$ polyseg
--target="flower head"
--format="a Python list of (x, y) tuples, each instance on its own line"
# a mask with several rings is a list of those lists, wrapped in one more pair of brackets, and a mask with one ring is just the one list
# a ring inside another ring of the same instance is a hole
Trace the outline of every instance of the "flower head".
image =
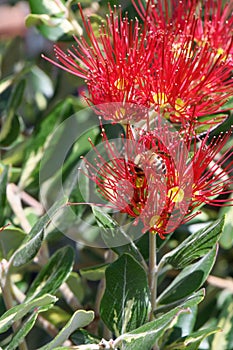
[(193, 185), (192, 208), (205, 204), (210, 204), (216, 206), (220, 206), (229, 205), (232, 200), (229, 198), (229, 194), (233, 193), (233, 144), (225, 150), (227, 142), (232, 138), (232, 130), (224, 134), (222, 133), (217, 137), (213, 137), (210, 142), (208, 133), (198, 144), (196, 140), (194, 144), (193, 156), (191, 165), (193, 169)]
[[(136, 18), (135, 21), (129, 20), (127, 16), (123, 17), (121, 9), (117, 15), (116, 7), (114, 11), (110, 9), (110, 13), (99, 27), (98, 33), (94, 32), (89, 18), (85, 19), (80, 6), (80, 10), (87, 35), (87, 40), (83, 37), (79, 38), (75, 37), (76, 45), (65, 52), (56, 45), (54, 48), (56, 57), (60, 63), (54, 61), (45, 57), (50, 62), (72, 74), (85, 79), (88, 89), (89, 95), (86, 99), (90, 105), (98, 105), (108, 103), (116, 103), (138, 105), (145, 106), (145, 97), (142, 93), (142, 87), (144, 83), (144, 75), (148, 73), (154, 59), (154, 52), (156, 44), (153, 33), (149, 31), (145, 20), (143, 28), (139, 25), (139, 21)], [(115, 114), (111, 111), (102, 113), (105, 119), (110, 119), (117, 122), (131, 117), (123, 110), (115, 110)]]
[[(233, 65), (232, 55), (233, 45), (232, 35), (233, 29), (233, 20), (231, 15), (232, 3), (227, 3), (224, 7), (221, 0), (207, 0), (203, 3), (199, 1), (149, 0), (144, 8), (142, 0), (133, 1), (135, 7), (142, 19), (147, 21), (154, 32), (157, 43), (154, 62), (149, 74), (145, 76), (143, 87), (144, 94), (149, 98), (151, 107), (172, 122), (179, 123), (182, 129), (189, 132), (193, 128), (195, 133), (200, 127), (204, 126), (208, 129), (222, 122), (227, 117), (223, 113), (227, 110), (224, 106), (233, 93), (232, 69)], [(213, 114), (219, 114), (214, 118)]]
[[(173, 132), (164, 123), (151, 131), (137, 130), (135, 135), (129, 127), (127, 139), (122, 138), (122, 143), (120, 147), (108, 140), (104, 130), (103, 134), (102, 152), (92, 144), (96, 157), (93, 162), (85, 158), (86, 174), (97, 186), (98, 191), (104, 199), (111, 203), (112, 207), (134, 219), (134, 225), (140, 221), (144, 224), (143, 232), (149, 231), (157, 234), (162, 238), (167, 234), (173, 232), (180, 224), (188, 221), (201, 212), (195, 209), (205, 204), (211, 204), (220, 206), (229, 204), (228, 195), (233, 192), (233, 146), (223, 153), (223, 149), (230, 137), (230, 133), (213, 139), (209, 142), (209, 133), (200, 141), (195, 140), (193, 145), (191, 137), (187, 144)], [(226, 195), (223, 199), (220, 195)]]
[(191, 0), (183, 0), (179, 1), (173, 0), (151, 0), (147, 1), (146, 8), (141, 0), (132, 0), (135, 8), (142, 19), (146, 19), (155, 30), (159, 28), (167, 32), (172, 32), (176, 34), (178, 40), (180, 40), (183, 34), (190, 35), (193, 37), (193, 41), (200, 46), (201, 46), (207, 43), (220, 52), (231, 53), (233, 52), (232, 38), (233, 30), (233, 19), (232, 15), (233, 5), (232, 1), (226, 1), (224, 5), (223, 0)]
[[(202, 9), (201, 5), (196, 12), (198, 13), (197, 24), (195, 34), (195, 40), (198, 45), (203, 45), (203, 43), (207, 42), (213, 47), (219, 51), (223, 56), (223, 60), (231, 59), (232, 61), (233, 47), (232, 37), (233, 31), (233, 17), (232, 15), (233, 5), (232, 1), (227, 1), (224, 5), (222, 0), (206, 0)], [(203, 13), (203, 9), (204, 7), (204, 16)]]
[[(135, 225), (140, 219), (144, 226), (143, 232), (149, 231), (158, 233), (162, 237), (166, 234), (173, 231), (179, 225), (186, 213), (192, 190), (190, 186), (191, 182), (186, 182), (187, 172), (183, 177), (187, 154), (182, 148), (183, 142), (178, 137), (178, 132), (170, 133), (169, 128), (164, 125), (158, 125), (158, 128), (152, 131), (140, 130), (133, 133), (130, 127), (128, 127), (127, 139), (122, 138), (122, 144), (120, 147), (106, 137), (105, 131), (103, 129), (103, 141), (98, 148), (92, 144), (96, 157), (91, 159), (84, 159), (87, 175), (97, 186), (98, 191), (102, 197), (112, 204), (112, 207), (118, 210), (122, 213), (126, 213), (130, 217), (135, 219)], [(192, 177), (192, 169), (190, 170), (190, 177)]]
[[(170, 33), (168, 36), (166, 32), (157, 34), (156, 60), (151, 68), (150, 73), (145, 76), (142, 91), (150, 102), (150, 107), (162, 116), (174, 123), (179, 123), (182, 129), (187, 130), (191, 126), (196, 130), (199, 126), (206, 125), (213, 126), (223, 121), (226, 117), (221, 109), (233, 93), (232, 65), (226, 63), (222, 58), (222, 54), (218, 54), (218, 51), (211, 47), (207, 43), (203, 46), (193, 46), (193, 38), (188, 35), (183, 35), (181, 42), (177, 41), (176, 35)], [(221, 115), (214, 117), (212, 114), (221, 112)], [(209, 115), (210, 117), (202, 118)]]

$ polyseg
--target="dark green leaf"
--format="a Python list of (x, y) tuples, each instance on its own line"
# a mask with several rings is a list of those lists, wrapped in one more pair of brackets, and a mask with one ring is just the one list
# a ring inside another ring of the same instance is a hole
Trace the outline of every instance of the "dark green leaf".
[(33, 327), (36, 321), (38, 314), (47, 310), (52, 307), (53, 304), (49, 304), (49, 305), (43, 307), (35, 308), (34, 312), (30, 315), (17, 332), (12, 339), (10, 343), (5, 349), (6, 350), (12, 350), (16, 349)]
[(25, 88), (26, 82), (25, 80), (21, 80), (14, 88), (8, 102), (7, 109), (7, 114), (12, 116), (20, 105), (22, 100)]
[(230, 295), (221, 306), (221, 311), (218, 322), (217, 326), (221, 327), (221, 332), (216, 333), (211, 344), (211, 350), (218, 350), (220, 349), (219, 345), (221, 344), (221, 350), (226, 350), (233, 349), (233, 300), (232, 295)]
[(126, 253), (131, 255), (140, 262), (142, 262), (143, 258), (141, 254), (134, 241), (141, 236), (141, 232), (139, 226), (135, 231), (135, 227), (132, 225), (127, 228), (127, 232), (125, 232), (124, 227), (121, 227), (108, 213), (104, 212), (100, 207), (92, 206), (92, 210), (95, 217), (97, 221), (98, 226), (102, 229), (101, 234), (103, 240), (107, 247), (109, 247), (115, 252), (119, 255)]
[(228, 116), (227, 114), (219, 113), (220, 114), (207, 115), (200, 117), (199, 120), (202, 125), (196, 128), (195, 131), (197, 134), (201, 134), (206, 132), (210, 130), (213, 130), (226, 120)]
[(19, 330), (14, 336), (12, 340), (9, 345), (4, 349), (7, 350), (13, 350), (17, 348), (20, 343), (22, 343), (22, 342), (26, 336), (30, 331), (33, 327), (36, 321), (38, 313), (34, 313), (28, 317), (27, 321), (24, 322), (24, 323)]
[(186, 299), (179, 307), (177, 307), (155, 320), (145, 324), (137, 329), (134, 330), (119, 337), (116, 341), (120, 343), (122, 339), (124, 344), (123, 350), (150, 350), (153, 346), (161, 337), (164, 333), (170, 326), (172, 322), (177, 317), (184, 312), (189, 312), (189, 308), (201, 302), (204, 296), (203, 291), (199, 291)]
[(36, 309), (40, 307), (45, 307), (49, 308), (51, 304), (52, 305), (57, 301), (57, 297), (47, 294), (41, 297), (28, 302), (25, 302), (12, 308), (3, 314), (0, 319), (0, 333), (3, 333), (9, 329), (13, 323), (19, 320), (25, 316), (28, 313), (32, 311), (36, 308)]
[[(212, 334), (216, 333), (219, 334), (221, 333), (221, 329), (217, 327), (213, 327), (205, 329), (204, 329), (191, 333), (188, 335), (179, 339), (175, 342), (164, 347), (164, 350), (178, 350), (176, 349), (183, 350), (181, 349), (190, 350), (198, 350), (201, 343), (204, 339)], [(219, 349), (219, 345), (221, 344), (221, 350), (224, 350), (224, 348), (222, 348), (222, 343), (218, 342), (218, 348), (216, 349)], [(229, 348), (225, 348), (225, 350), (226, 350), (231, 349)]]
[(202, 286), (209, 274), (214, 264), (216, 258), (217, 250), (216, 245), (213, 249), (200, 260), (198, 262), (187, 267), (183, 270), (180, 273), (168, 287), (164, 291), (158, 298), (158, 304), (168, 304), (176, 301), (189, 295), (195, 291)]
[(52, 341), (48, 344), (44, 346), (37, 350), (53, 350), (57, 347), (63, 344), (76, 329), (81, 328), (86, 326), (92, 322), (94, 318), (94, 313), (95, 312), (91, 311), (77, 310), (73, 315), (69, 321), (66, 325)]
[(10, 145), (17, 137), (20, 129), (19, 118), (18, 120), (17, 110), (19, 106), (21, 103), (25, 87), (25, 80), (21, 80), (14, 88), (9, 99), (6, 111), (6, 115), (4, 121), (3, 126), (0, 132), (0, 144), (5, 146)]
[(138, 262), (128, 254), (124, 254), (116, 261), (109, 266), (106, 270), (106, 287), (104, 295), (101, 302), (100, 311), (101, 316), (106, 325), (117, 335), (121, 334), (127, 331), (134, 329), (144, 323), (148, 315), (149, 301), (149, 292), (147, 280), (147, 276), (144, 270)]
[(180, 269), (190, 265), (192, 262), (208, 253), (218, 241), (220, 237), (223, 228), (224, 222), (224, 217), (218, 220), (207, 227), (198, 231), (190, 236), (180, 244), (177, 248), (173, 250), (163, 257), (162, 261), (170, 264), (174, 267)]
[(35, 257), (39, 250), (41, 246), (43, 239), (44, 235), (44, 231), (42, 228), (37, 234), (32, 237), (26, 237), (26, 241), (20, 246), (11, 258), (12, 263), (13, 261), (13, 266), (17, 266), (15, 267), (21, 266), (27, 263), (33, 259)]
[(19, 330), (14, 336), (12, 340), (9, 345), (4, 349), (7, 350), (13, 350), (17, 348), (20, 343), (22, 343), (22, 342), (26, 336), (33, 327), (36, 321), (38, 314), (36, 313), (32, 313), (24, 323)]
[(83, 329), (80, 329), (72, 334), (71, 337), (72, 342), (76, 345), (87, 344), (97, 344), (99, 343), (101, 339), (91, 334), (87, 331)]
[(68, 277), (72, 269), (74, 261), (74, 253), (73, 249), (69, 246), (62, 248), (55, 253), (50, 259), (46, 265), (44, 265), (30, 287), (29, 291), (27, 294), (26, 300), (30, 300), (38, 297), (42, 295), (47, 293), (54, 294), (60, 286)]
[(14, 114), (12, 118), (5, 121), (2, 129), (0, 133), (0, 144), (3, 146), (8, 146), (12, 144), (17, 138), (19, 134), (20, 128), (19, 116), (16, 114)]
[(165, 341), (165, 342), (169, 344), (174, 343), (178, 339), (187, 335), (191, 334), (194, 328), (194, 327), (196, 320), (198, 308), (197, 305), (193, 305), (195, 306), (190, 307), (190, 312), (188, 313), (182, 313), (182, 314), (178, 316), (177, 321), (173, 328), (169, 333), (165, 334), (165, 337), (169, 340)]
[(6, 190), (8, 179), (8, 173), (9, 167), (0, 165), (0, 209), (1, 207), (0, 216), (0, 226), (2, 226), (4, 222), (4, 209), (6, 201)]

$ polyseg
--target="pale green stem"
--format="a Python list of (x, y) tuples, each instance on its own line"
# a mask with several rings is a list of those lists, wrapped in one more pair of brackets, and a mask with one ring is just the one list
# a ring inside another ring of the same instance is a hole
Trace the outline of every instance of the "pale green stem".
[(149, 318), (150, 322), (154, 319), (153, 313), (156, 307), (157, 289), (157, 264), (156, 245), (156, 235), (151, 233), (149, 233), (149, 268), (148, 275), (149, 287), (151, 295), (151, 312)]

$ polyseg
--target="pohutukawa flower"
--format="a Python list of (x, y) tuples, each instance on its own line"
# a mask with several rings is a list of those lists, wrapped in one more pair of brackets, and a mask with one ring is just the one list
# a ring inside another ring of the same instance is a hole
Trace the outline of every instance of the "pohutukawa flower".
[[(226, 64), (221, 55), (207, 44), (201, 47), (197, 46), (193, 47), (193, 39), (188, 35), (183, 37), (181, 42), (177, 42), (176, 35), (163, 33), (157, 36), (156, 58), (149, 74), (145, 76), (144, 83), (142, 88), (144, 93), (150, 101), (151, 108), (170, 121), (180, 124), (182, 128), (187, 130), (189, 124), (196, 128), (203, 125), (213, 126), (221, 122), (227, 117), (223, 115), (221, 108), (228, 100), (232, 96), (233, 92), (232, 65)], [(209, 115), (221, 112), (216, 118), (212, 117), (201, 118)]]
[[(205, 1), (202, 8), (200, 1), (194, 1), (148, 0), (146, 8), (140, 0), (133, 2), (140, 16), (150, 24), (154, 31), (157, 42), (156, 51), (156, 59), (150, 72), (145, 78), (143, 87), (145, 94), (150, 100), (151, 106), (155, 105), (155, 110), (160, 112), (163, 116), (171, 121), (181, 124), (182, 128), (190, 130), (188, 125), (194, 125), (194, 129), (204, 124), (210, 127), (220, 123), (224, 120), (223, 110), (226, 111), (223, 106), (232, 95), (233, 89), (232, 71), (233, 67), (232, 53), (233, 43), (232, 37), (233, 21), (231, 14), (232, 4), (226, 4), (223, 9), (221, 0), (214, 1), (210, 0)], [(216, 118), (205, 116), (220, 113)], [(204, 9), (204, 23), (202, 19)]]
[[(173, 231), (179, 225), (186, 213), (191, 199), (190, 195), (192, 192), (191, 182), (186, 180), (188, 175), (184, 170), (187, 158), (187, 154), (182, 151), (182, 140), (179, 141), (173, 134), (169, 135), (169, 130), (163, 126), (163, 136), (157, 130), (149, 132), (144, 131), (135, 138), (132, 133), (128, 133), (128, 139), (122, 139), (122, 146), (119, 150), (115, 144), (108, 140), (103, 129), (103, 143), (101, 144), (102, 150), (92, 144), (93, 149), (96, 154), (96, 159), (84, 159), (87, 175), (97, 186), (99, 193), (116, 209), (132, 218), (135, 218), (135, 225), (140, 219), (144, 225), (144, 232), (148, 231), (159, 234), (162, 239), (165, 234)], [(192, 169), (189, 169), (189, 179), (192, 177)]]
[(233, 30), (233, 18), (232, 13), (233, 9), (233, 5), (232, 1), (227, 1), (224, 5), (222, 0), (212, 1), (214, 0), (205, 0), (203, 8), (199, 6), (198, 13), (198, 17), (196, 29), (195, 34), (195, 42), (199, 45), (203, 45), (206, 41), (220, 53), (222, 54), (222, 59), (226, 61), (230, 58), (232, 61), (233, 47), (233, 42), (232, 38)]
[[(144, 84), (144, 75), (148, 73), (154, 59), (156, 42), (153, 33), (149, 31), (145, 20), (142, 29), (137, 19), (134, 21), (128, 19), (126, 15), (124, 18), (120, 9), (118, 14), (115, 6), (114, 11), (110, 10), (110, 15), (106, 15), (106, 24), (104, 20), (96, 35), (89, 19), (85, 20), (81, 7), (80, 10), (88, 39), (73, 37), (78, 45), (64, 52), (57, 46), (54, 48), (56, 56), (59, 62), (56, 62), (45, 56), (45, 58), (57, 66), (72, 74), (85, 79), (89, 93), (89, 97), (85, 97), (90, 105), (98, 105), (106, 103), (122, 103), (141, 105), (145, 105), (145, 97), (142, 93), (142, 87)], [(123, 108), (114, 112), (103, 113), (104, 118), (119, 121), (127, 119), (129, 117)]]
[(188, 221), (200, 213), (196, 208), (206, 204), (222, 206), (230, 204), (229, 194), (233, 193), (233, 146), (223, 153), (223, 149), (230, 138), (231, 133), (227, 133), (209, 141), (209, 135), (192, 145), (191, 138), (186, 150), (183, 140), (179, 140), (163, 126), (165, 137), (158, 137), (158, 130), (140, 132), (135, 139), (132, 133), (128, 133), (129, 140), (122, 139), (122, 148), (108, 140), (103, 129), (103, 145), (104, 153), (99, 151), (97, 146), (92, 145), (97, 158), (91, 163), (88, 159), (84, 159), (86, 167), (86, 175), (97, 185), (97, 189), (104, 199), (111, 203), (112, 207), (134, 219), (136, 225), (140, 219), (144, 226), (143, 232), (157, 233), (162, 239), (167, 234), (173, 232), (180, 224)]
[(193, 37), (194, 42), (200, 46), (202, 46), (207, 43), (218, 51), (218, 53), (226, 54), (225, 58), (229, 53), (233, 53), (232, 35), (233, 31), (233, 17), (232, 15), (233, 5), (232, 1), (226, 1), (224, 5), (223, 0), (207, 0), (203, 1), (195, 0), (183, 0), (179, 1), (171, 0), (148, 0), (146, 7), (141, 0), (132, 0), (133, 3), (142, 20), (146, 19), (155, 30), (159, 28), (164, 30), (174, 32), (177, 36), (179, 41), (184, 33)]
[(225, 206), (231, 204), (233, 199), (228, 196), (233, 192), (233, 144), (225, 150), (227, 142), (232, 138), (232, 130), (228, 131), (230, 132), (222, 133), (217, 137), (213, 137), (209, 143), (209, 137), (208, 133), (198, 144), (195, 140), (193, 152), (193, 157), (191, 165), (193, 169), (193, 183), (192, 208), (205, 204), (210, 204), (216, 206)]
[(143, 0), (131, 0), (134, 6), (140, 16), (143, 20), (147, 20), (155, 30), (159, 28), (166, 31), (178, 32), (183, 33), (187, 27), (187, 23), (191, 22), (194, 14), (196, 11), (199, 0), (185, 0), (181, 1), (171, 0), (148, 0), (145, 7)]

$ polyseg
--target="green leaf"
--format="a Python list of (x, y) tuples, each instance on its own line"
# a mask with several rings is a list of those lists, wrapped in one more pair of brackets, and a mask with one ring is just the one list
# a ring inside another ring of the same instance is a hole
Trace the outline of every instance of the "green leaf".
[(117, 222), (113, 219), (112, 218), (109, 214), (106, 213), (98, 207), (93, 205), (92, 208), (91, 206), (94, 215), (96, 219), (100, 226), (100, 227), (107, 228), (115, 228), (118, 226)]
[(4, 123), (2, 129), (0, 133), (0, 145), (4, 146), (8, 146), (12, 144), (17, 138), (19, 134), (20, 128), (19, 116), (16, 114), (14, 114), (11, 119), (9, 117)]
[(5, 165), (10, 165), (10, 177), (9, 181), (12, 182), (18, 182), (18, 179), (21, 174), (22, 170), (20, 166), (20, 168), (15, 168), (24, 160), (27, 147), (27, 141), (26, 139), (22, 141), (22, 142), (18, 140), (13, 144), (3, 155), (2, 159), (2, 163)]
[(11, 94), (10, 98), (8, 102), (7, 109), (7, 114), (10, 115), (8, 114), (12, 115), (20, 105), (22, 100), (25, 88), (26, 82), (25, 80), (21, 80), (14, 88)]
[(56, 214), (56, 213), (64, 207), (68, 200), (67, 197), (64, 197), (59, 200), (55, 202), (49, 210), (47, 210), (46, 214), (43, 215), (35, 224), (32, 228), (28, 235), (31, 238), (38, 234), (36, 233), (38, 232), (45, 229), (52, 219)]
[(194, 328), (197, 316), (197, 305), (193, 305), (195, 306), (190, 307), (190, 312), (188, 313), (183, 313), (179, 315), (176, 323), (170, 335), (169, 334), (169, 338), (168, 342), (169, 344), (174, 342), (178, 340), (177, 339), (188, 335), (191, 334)]
[(219, 320), (217, 325), (221, 328), (221, 332), (215, 334), (211, 346), (211, 350), (218, 350), (220, 349), (219, 345), (221, 344), (221, 350), (226, 350), (233, 349), (233, 300), (232, 295), (230, 295), (221, 306), (221, 313), (219, 317)]
[(38, 297), (46, 293), (54, 294), (60, 286), (68, 277), (72, 269), (74, 261), (74, 253), (73, 249), (69, 246), (60, 249), (51, 257), (46, 265), (44, 265), (30, 287), (28, 294), (27, 292), (26, 300), (30, 300)]
[(9, 258), (13, 253), (22, 243), (26, 236), (27, 236), (25, 232), (18, 228), (14, 228), (8, 227), (1, 231), (0, 232), (0, 259), (4, 258), (8, 260)]
[(181, 243), (178, 247), (167, 254), (162, 258), (162, 261), (171, 264), (175, 268), (181, 269), (189, 265), (195, 260), (203, 256), (209, 252), (218, 241), (222, 232), (224, 223), (224, 216), (218, 220), (207, 227), (198, 231), (190, 236)]
[(46, 306), (47, 307), (54, 304), (57, 300), (58, 299), (54, 296), (47, 294), (46, 294), (41, 297), (33, 300), (34, 301), (25, 302), (12, 308), (3, 314), (0, 319), (0, 333), (2, 333), (6, 331), (10, 328), (13, 323), (19, 320), (25, 316), (25, 315), (30, 312), (34, 310), (33, 309)]
[[(190, 350), (198, 350), (201, 343), (204, 339), (212, 334), (217, 333), (219, 334), (219, 331), (221, 331), (221, 329), (217, 327), (212, 327), (204, 329), (191, 333), (188, 335), (179, 339), (175, 342), (164, 347), (164, 350), (178, 350), (176, 349), (183, 350), (181, 349)], [(218, 350), (219, 348), (219, 344), (221, 344), (221, 350), (223, 349), (222, 347), (222, 343), (218, 343)]]
[(196, 128), (195, 129), (196, 134), (201, 134), (206, 132), (210, 130), (214, 130), (216, 128), (226, 120), (228, 116), (226, 113), (218, 113), (220, 114), (207, 115), (203, 116), (198, 119), (201, 125)]
[(86, 285), (84, 284), (82, 279), (80, 276), (80, 270), (79, 273), (73, 272), (71, 272), (66, 282), (70, 289), (79, 301), (80, 302), (82, 302), (85, 296), (86, 289)]
[[(233, 215), (233, 206), (228, 206), (230, 207), (222, 207), (220, 210), (220, 215), (225, 215), (225, 221), (222, 234), (220, 238), (220, 246), (224, 248), (225, 249), (230, 249), (233, 245), (233, 223), (232, 219)], [(232, 194), (230, 198), (233, 199), (233, 195)]]
[(25, 80), (21, 80), (14, 88), (11, 94), (7, 107), (5, 120), (4, 121), (3, 126), (0, 132), (0, 144), (5, 146), (9, 145), (15, 140), (18, 135), (20, 128), (19, 120), (17, 114), (17, 110), (22, 100), (25, 87)]
[(0, 226), (2, 226), (4, 222), (4, 211), (6, 200), (6, 190), (8, 179), (8, 175), (9, 167), (0, 165), (0, 209), (1, 207), (0, 216)]
[(33, 327), (35, 323), (39, 313), (43, 312), (46, 310), (47, 310), (52, 307), (53, 304), (51, 304), (46, 306), (37, 308), (34, 311), (21, 326), (17, 333), (15, 334), (10, 343), (5, 349), (6, 350), (12, 350), (16, 349)]
[(39, 350), (53, 350), (57, 347), (63, 344), (76, 329), (87, 326), (89, 324), (93, 321), (94, 317), (94, 313), (95, 312), (91, 311), (77, 310), (73, 315), (69, 321), (66, 325), (54, 339), (48, 344), (38, 349)]
[[(32, 0), (29, 0), (31, 11), (33, 13), (43, 14), (43, 13), (51, 15), (56, 14), (60, 14), (61, 10), (61, 8), (56, 0), (37, 0), (36, 2)], [(63, 0), (60, 1), (61, 5), (61, 7), (64, 3), (64, 1)], [(64, 7), (63, 8), (64, 10)]]
[(14, 75), (10, 75), (6, 77), (2, 79), (1, 78), (0, 85), (0, 94), (1, 94), (13, 83), (14, 79)]
[(141, 237), (140, 230), (138, 226), (136, 232), (134, 226), (131, 225), (128, 229), (126, 234), (123, 227), (119, 226), (119, 225), (108, 213), (104, 212), (100, 207), (92, 206), (92, 210), (95, 217), (97, 221), (98, 226), (102, 229), (101, 234), (103, 240), (107, 247), (109, 247), (115, 252), (119, 255), (122, 255), (123, 253), (127, 253), (133, 256), (137, 261), (141, 262), (143, 258), (139, 250), (134, 242), (137, 238)]
[(117, 338), (116, 341), (120, 343), (123, 339), (123, 350), (150, 350), (153, 346), (163, 335), (166, 330), (170, 327), (172, 322), (183, 312), (189, 312), (189, 308), (201, 302), (204, 296), (203, 289), (187, 298), (179, 307), (177, 307), (153, 321), (149, 322), (138, 328)]
[(201, 287), (207, 278), (214, 264), (216, 258), (217, 252), (217, 245), (213, 249), (200, 260), (198, 262), (187, 267), (183, 270), (180, 273), (168, 287), (164, 291), (157, 299), (158, 304), (168, 304), (176, 301), (189, 295), (200, 287)]
[[(181, 307), (183, 304), (187, 299), (187, 297), (185, 297), (173, 302), (166, 305), (158, 306), (157, 307), (154, 312), (154, 316), (157, 317), (158, 317), (158, 315), (165, 313), (169, 311), (170, 311), (176, 307)], [(202, 293), (204, 299), (205, 292), (205, 291), (206, 290), (202, 289), (198, 292)], [(194, 305), (195, 307), (195, 302)]]
[(27, 263), (33, 259), (35, 257), (39, 250), (41, 246), (43, 239), (44, 235), (44, 231), (42, 228), (37, 234), (32, 237), (26, 237), (26, 241), (20, 246), (11, 258), (12, 263), (13, 261), (13, 266), (18, 267), (23, 265)]
[(22, 342), (26, 336), (33, 327), (36, 321), (38, 314), (39, 313), (33, 313), (33, 314), (28, 317), (28, 318), (24, 323), (19, 330), (14, 336), (12, 340), (9, 345), (4, 349), (6, 350), (13, 350), (17, 348), (20, 343), (22, 343)]
[(80, 269), (80, 271), (79, 271), (82, 277), (87, 279), (88, 280), (93, 281), (97, 281), (103, 278), (105, 275), (106, 268), (108, 267), (108, 264), (103, 264), (99, 265), (91, 267)]
[(144, 270), (138, 262), (128, 254), (124, 254), (116, 261), (109, 266), (106, 270), (106, 289), (100, 305), (100, 313), (103, 320), (108, 327), (117, 335), (119, 335), (127, 331), (134, 329), (144, 323), (148, 315), (149, 301), (149, 292), (147, 280), (147, 276)]
[(74, 103), (71, 98), (67, 98), (63, 101), (58, 103), (40, 124), (40, 127), (35, 130), (29, 143), (25, 160), (22, 171), (22, 175), (19, 183), (19, 187), (24, 188), (28, 186), (34, 180), (35, 176), (39, 177), (40, 163), (44, 156), (46, 149), (45, 144), (48, 148), (49, 141), (51, 140), (51, 136), (53, 132), (60, 123), (67, 118), (69, 118), (74, 112)]
[[(69, 18), (67, 18), (67, 12), (71, 10), (65, 7), (63, 0), (58, 3), (56, 0), (37, 0), (36, 2), (33, 0), (28, 0), (31, 8), (31, 13), (26, 19), (26, 25), (29, 26), (33, 25), (37, 25), (37, 29), (47, 38), (53, 41), (56, 41), (60, 38), (66, 34), (75, 34), (75, 29), (77, 34), (82, 34), (81, 28), (77, 22), (75, 18), (70, 19), (72, 15), (71, 11), (69, 14)], [(73, 26), (73, 21), (75, 21), (75, 26)]]
[(71, 335), (71, 339), (72, 341), (75, 345), (88, 344), (98, 344), (101, 340), (101, 339), (91, 334), (87, 331), (84, 329), (79, 329)]
[[(64, 13), (63, 13), (61, 18), (59, 13), (58, 16), (51, 16), (44, 14), (31, 14), (26, 17), (26, 22), (25, 22), (27, 27), (36, 26), (37, 26), (37, 28), (41, 33), (41, 34), (47, 38), (52, 41), (56, 41), (58, 40), (65, 35), (70, 35), (74, 34), (74, 29), (70, 22), (66, 19)], [(81, 28), (80, 26), (80, 30), (81, 32)]]
[(52, 324), (56, 326), (54, 327), (60, 328), (69, 321), (70, 317), (70, 313), (67, 312), (63, 309), (58, 306), (53, 306), (48, 310), (43, 313), (43, 318), (47, 320)]

